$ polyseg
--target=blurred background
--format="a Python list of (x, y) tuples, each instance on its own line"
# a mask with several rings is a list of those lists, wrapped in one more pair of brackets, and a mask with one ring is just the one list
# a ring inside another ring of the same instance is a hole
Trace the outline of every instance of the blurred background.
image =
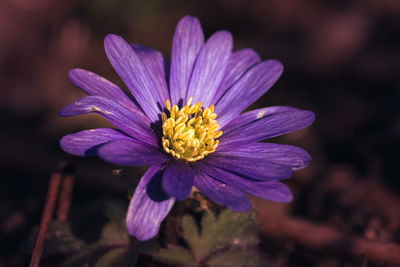
[[(262, 59), (276, 58), (284, 64), (286, 70), (275, 86), (252, 106), (252, 108), (274, 105), (288, 105), (316, 112), (316, 122), (306, 129), (277, 138), (271, 141), (301, 146), (310, 152), (313, 160), (309, 167), (296, 173), (287, 182), (295, 194), (293, 203), (284, 205), (253, 199), (254, 206), (260, 213), (261, 252), (268, 266), (398, 266), (383, 254), (382, 258), (370, 259), (363, 250), (342, 248), (323, 242), (335, 235), (338, 241), (348, 237), (379, 248), (380, 244), (400, 245), (400, 167), (398, 154), (400, 150), (400, 2), (396, 0), (305, 1), (301, 0), (208, 0), (202, 1), (118, 0), (53, 1), (47, 0), (1, 0), (0, 6), (0, 266), (27, 266), (30, 255), (22, 248), (34, 226), (39, 226), (50, 175), (69, 156), (60, 150), (58, 142), (63, 135), (85, 129), (108, 126), (107, 122), (99, 116), (87, 115), (71, 118), (61, 118), (56, 115), (60, 108), (85, 95), (68, 82), (67, 71), (75, 67), (91, 70), (125, 88), (106, 58), (103, 47), (103, 37), (109, 33), (121, 34), (128, 42), (141, 44), (158, 49), (169, 59), (173, 33), (178, 20), (187, 14), (199, 17), (206, 37), (221, 29), (229, 30), (234, 35), (234, 50), (249, 47), (257, 51)], [(132, 186), (143, 173), (146, 168), (126, 169), (126, 180), (112, 173), (116, 167), (94, 158), (76, 159), (75, 170), (76, 181), (72, 201), (72, 212), (92, 199), (117, 198), (127, 201)], [(56, 261), (43, 266), (57, 266)], [(159, 266), (148, 260), (148, 266)], [(303, 236), (306, 230), (309, 240)]]

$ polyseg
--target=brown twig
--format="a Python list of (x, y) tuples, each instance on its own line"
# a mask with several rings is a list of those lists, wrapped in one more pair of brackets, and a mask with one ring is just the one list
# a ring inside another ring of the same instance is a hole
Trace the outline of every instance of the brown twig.
[(56, 217), (58, 221), (62, 222), (67, 220), (70, 208), (72, 195), (75, 179), (73, 175), (72, 174), (68, 174), (64, 176), (63, 177), (61, 189), (58, 205)]
[(39, 232), (35, 245), (30, 263), (30, 267), (38, 267), (40, 260), (43, 250), (46, 234), (48, 230), (55, 207), (58, 194), (62, 177), (61, 172), (56, 172), (52, 174), (49, 185), (46, 201)]

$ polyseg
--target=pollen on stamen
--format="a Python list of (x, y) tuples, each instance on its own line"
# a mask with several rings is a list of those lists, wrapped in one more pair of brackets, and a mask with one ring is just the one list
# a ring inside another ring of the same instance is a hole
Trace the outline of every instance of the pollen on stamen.
[(168, 111), (168, 115), (164, 112), (162, 115), (162, 126), (163, 130), (162, 145), (165, 151), (170, 154), (176, 159), (180, 159), (192, 162), (202, 159), (207, 155), (215, 151), (219, 143), (216, 139), (222, 135), (222, 131), (218, 131), (219, 127), (216, 120), (217, 114), (214, 113), (214, 107), (213, 105), (202, 110), (200, 101), (196, 104), (192, 106), (193, 97), (190, 97), (186, 105), (179, 109), (177, 105), (172, 106), (168, 98), (166, 101), (166, 107)]

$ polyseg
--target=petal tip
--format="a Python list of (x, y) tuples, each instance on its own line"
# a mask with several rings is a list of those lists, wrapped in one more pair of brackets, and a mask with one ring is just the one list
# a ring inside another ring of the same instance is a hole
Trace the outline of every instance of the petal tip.
[(202, 32), (202, 29), (200, 21), (197, 17), (187, 15), (182, 18), (179, 21), (177, 25), (176, 30), (178, 32), (183, 32), (189, 29), (195, 29)]
[(72, 68), (74, 69), (70, 69), (68, 72), (68, 76), (70, 80), (74, 78), (81, 70), (78, 68)]
[(274, 59), (270, 59), (269, 61), (268, 59), (269, 64), (271, 64), (271, 68), (275, 69), (275, 71), (281, 75), (284, 69), (283, 63), (278, 60)]
[(58, 112), (58, 116), (62, 117), (66, 117), (70, 116), (70, 105), (73, 105), (71, 104), (69, 105), (68, 105), (64, 107)]
[(196, 17), (191, 15), (186, 15), (179, 20), (179, 24), (182, 23), (195, 23), (200, 24), (200, 20)]
[(293, 201), (293, 196), (291, 193), (283, 196), (282, 197), (278, 202), (285, 203), (289, 203)]
[(311, 124), (315, 121), (316, 116), (314, 112), (310, 111), (307, 111), (309, 115), (311, 123), (310, 121), (310, 125)]
[(68, 139), (69, 139), (68, 135), (63, 136), (60, 140), (59, 143), (60, 148), (64, 151), (64, 152), (69, 153), (68, 150), (67, 146), (65, 145), (68, 143)]
[(83, 84), (79, 81), (83, 79), (84, 79), (93, 74), (92, 72), (83, 69), (77, 68), (73, 68), (68, 71), (68, 77), (72, 84), (78, 87)]
[(226, 38), (233, 39), (233, 35), (232, 37), (231, 31), (230, 33), (228, 30), (221, 30), (215, 33), (216, 36), (220, 36), (224, 38)]
[(310, 165), (310, 164), (312, 160), (311, 155), (305, 150), (303, 150), (302, 161), (302, 162), (301, 166), (296, 167), (298, 168), (293, 168), (294, 171), (303, 169), (304, 168), (305, 168)]
[(271, 192), (271, 197), (266, 197), (266, 199), (268, 199), (274, 202), (283, 203), (288, 203), (292, 201), (293, 199), (293, 195), (290, 189), (286, 184), (279, 182), (275, 182), (271, 189), (273, 191), (275, 191), (275, 193)]
[(107, 56), (111, 51), (112, 53), (112, 50), (121, 45), (124, 44), (128, 45), (124, 39), (120, 36), (115, 34), (107, 34), (104, 39), (104, 46)]
[(153, 229), (150, 231), (140, 231), (140, 229), (131, 223), (129, 217), (127, 217), (126, 224), (127, 229), (129, 234), (130, 235), (134, 237), (139, 241), (146, 241), (151, 239), (155, 237), (158, 233), (160, 226), (161, 225), (155, 225), (154, 229)]
[(63, 136), (59, 142), (59, 145), (62, 150), (67, 153), (76, 156), (82, 156), (80, 157), (87, 156), (84, 151), (88, 149), (76, 149), (76, 143), (77, 143), (74, 139), (74, 134), (69, 134), (71, 135), (67, 135)]
[(298, 112), (301, 112), (302, 114), (299, 119), (304, 121), (304, 126), (301, 128), (305, 128), (311, 125), (315, 120), (316, 116), (314, 112), (307, 110), (302, 110)]
[(217, 39), (220, 43), (221, 46), (230, 48), (227, 50), (232, 50), (233, 44), (233, 37), (231, 33), (229, 31), (225, 30), (222, 30), (217, 32), (210, 37), (210, 39)]
[(250, 48), (244, 48), (235, 52), (240, 53), (241, 53), (245, 54), (247, 58), (254, 58), (254, 62), (257, 63), (260, 61), (261, 61), (261, 59), (257, 52), (254, 49)]
[(104, 39), (104, 42), (109, 42), (115, 39), (122, 39), (122, 37), (118, 35), (114, 34), (107, 34)]

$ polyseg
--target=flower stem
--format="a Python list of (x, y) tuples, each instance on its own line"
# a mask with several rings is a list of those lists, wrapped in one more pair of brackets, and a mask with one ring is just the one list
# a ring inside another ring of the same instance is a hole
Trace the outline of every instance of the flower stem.
[(30, 263), (30, 267), (38, 267), (40, 260), (43, 250), (46, 234), (48, 230), (55, 207), (58, 194), (61, 182), (62, 176), (60, 172), (56, 172), (51, 175), (46, 202), (42, 219), (38, 236), (35, 245)]
[(64, 176), (63, 176), (61, 189), (57, 210), (57, 216), (56, 214), (57, 221), (63, 222), (67, 220), (70, 208), (72, 195), (75, 179), (73, 175), (69, 174)]

